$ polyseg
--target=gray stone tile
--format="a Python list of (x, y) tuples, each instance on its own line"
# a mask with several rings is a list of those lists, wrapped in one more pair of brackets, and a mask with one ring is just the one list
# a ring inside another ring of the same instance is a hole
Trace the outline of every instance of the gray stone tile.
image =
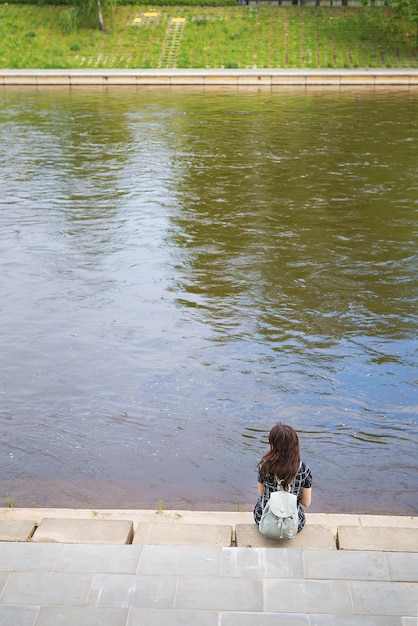
[[(310, 626), (310, 619), (308, 615), (300, 614), (258, 613), (227, 612), (221, 613), (220, 618), (219, 626)], [(333, 625), (336, 626), (337, 622)]]
[(60, 554), (62, 549), (62, 545), (41, 544), (12, 542), (13, 543), (0, 543), (0, 571), (36, 571), (34, 570), (52, 571)]
[(313, 579), (326, 579), (377, 580), (389, 580), (389, 575), (387, 565), (383, 552), (336, 551), (316, 550), (304, 551), (305, 574), (306, 578)]
[(394, 616), (384, 616), (346, 615), (337, 614), (333, 615), (311, 615), (311, 626), (402, 626), (400, 617)]
[(262, 581), (246, 578), (219, 577), (215, 578), (197, 577), (180, 577), (178, 585), (176, 604), (176, 608), (187, 609), (222, 610), (261, 611), (263, 603), (263, 594)]
[(264, 583), (265, 595), (265, 604), (264, 608), (265, 612), (292, 613), (336, 613), (349, 614), (353, 612), (350, 594), (349, 583), (345, 581), (299, 580), (278, 580), (266, 579)]
[(119, 574), (99, 574), (94, 577), (88, 601), (88, 606), (104, 606), (128, 608), (132, 607), (145, 608), (174, 608), (174, 604), (177, 582), (177, 578), (173, 576), (139, 576)]
[(264, 577), (275, 578), (303, 578), (304, 574), (302, 550), (294, 549), (282, 549), (282, 550), (263, 548), (223, 548), (222, 553), (221, 575), (225, 576), (246, 577), (251, 577), (260, 578)]
[(138, 561), (141, 550), (141, 546), (124, 545), (115, 545), (65, 544), (59, 557), (56, 564), (55, 571), (74, 572), (116, 573), (135, 574), (137, 569)]
[(72, 607), (67, 606), (63, 607), (42, 607), (35, 626), (125, 626), (127, 620), (128, 610), (119, 608), (103, 608), (81, 607)]
[(383, 615), (416, 616), (417, 610), (418, 585), (412, 583), (394, 582), (372, 582), (354, 581), (350, 583), (355, 613), (360, 614)]
[(75, 605), (83, 605), (86, 601), (93, 575), (80, 573), (74, 574), (65, 573), (37, 572), (11, 572), (9, 576), (3, 592), (0, 598), (0, 604), (31, 605), (56, 605), (60, 604)]
[(4, 606), (0, 605), (0, 624), (10, 626), (34, 626), (35, 620), (39, 610), (39, 606)]
[(417, 626), (418, 618), (416, 617), (402, 617), (401, 620), (402, 626)]
[(385, 553), (385, 555), (388, 566), (391, 581), (418, 582), (418, 553), (405, 553), (401, 552), (399, 553)]
[(221, 552), (222, 548), (211, 546), (202, 547), (192, 546), (160, 546), (144, 545), (139, 558), (137, 574), (157, 575), (163, 573), (167, 575), (200, 576), (214, 576), (220, 573)]
[(130, 609), (127, 626), (218, 626), (218, 612), (213, 611), (166, 609), (161, 610), (155, 609)]

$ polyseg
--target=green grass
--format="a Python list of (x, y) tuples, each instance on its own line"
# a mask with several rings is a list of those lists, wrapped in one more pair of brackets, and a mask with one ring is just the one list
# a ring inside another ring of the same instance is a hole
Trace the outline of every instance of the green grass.
[(118, 6), (107, 36), (98, 30), (82, 28), (72, 31), (68, 18), (68, 6), (36, 6), (0, 4), (0, 67), (13, 69), (40, 68), (153, 68), (164, 67), (163, 52), (167, 43), (172, 17), (186, 17), (179, 47), (170, 67), (211, 68), (335, 68), (418, 67), (418, 61), (414, 49), (414, 38), (407, 24), (393, 15), (387, 7), (335, 8), (261, 5), (248, 7), (237, 6), (211, 7), (157, 7), (158, 17), (145, 17), (151, 8), (143, 6)]

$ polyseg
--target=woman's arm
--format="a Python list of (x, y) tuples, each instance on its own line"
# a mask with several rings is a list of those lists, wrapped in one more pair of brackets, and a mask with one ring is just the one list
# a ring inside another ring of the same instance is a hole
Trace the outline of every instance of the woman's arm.
[(259, 496), (262, 496), (264, 492), (264, 485), (265, 484), (257, 482), (258, 486), (258, 490)]
[(312, 488), (303, 488), (302, 491), (301, 500), (300, 498), (300, 503), (303, 507), (307, 508), (310, 506), (311, 502), (311, 496)]

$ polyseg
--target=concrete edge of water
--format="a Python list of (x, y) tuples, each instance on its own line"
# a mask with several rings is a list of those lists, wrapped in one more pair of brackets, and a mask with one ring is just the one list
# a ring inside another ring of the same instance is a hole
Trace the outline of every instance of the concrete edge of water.
[[(277, 543), (267, 539), (261, 535), (253, 521), (252, 512), (127, 509), (25, 508), (0, 508), (0, 541), (25, 541), (50, 543), (109, 544), (188, 545), (200, 546), (205, 545), (247, 547), (277, 547)], [(327, 549), (402, 552), (418, 552), (418, 517), (410, 516), (375, 515), (327, 513), (307, 513), (307, 523), (305, 529), (294, 539), (280, 546), (304, 549)]]
[(101, 69), (97, 70), (40, 70), (34, 69), (20, 70), (0, 69), (0, 86), (34, 86), (38, 87), (55, 86), (133, 86), (187, 86), (208, 87), (212, 86), (247, 87), (272, 87), (294, 86), (313, 87), (317, 86), (346, 87), (360, 86), (377, 87), (400, 87), (409, 88), (418, 86), (418, 69), (405, 68), (407, 69), (364, 69), (348, 70), (264, 69), (242, 70), (222, 69), (216, 70), (196, 69), (134, 70)]
[[(131, 520), (135, 523), (158, 521), (160, 523), (201, 524), (216, 525), (221, 523), (233, 525), (240, 523), (253, 523), (252, 511), (224, 511), (169, 509), (108, 509), (33, 507), (23, 508), (11, 507), (0, 507), (0, 520), (39, 520), (43, 518), (74, 519)], [(306, 512), (307, 524), (320, 524), (334, 530), (339, 526), (344, 525), (363, 527), (395, 527), (418, 528), (418, 516), (410, 516), (377, 515), (350, 513), (312, 513)]]

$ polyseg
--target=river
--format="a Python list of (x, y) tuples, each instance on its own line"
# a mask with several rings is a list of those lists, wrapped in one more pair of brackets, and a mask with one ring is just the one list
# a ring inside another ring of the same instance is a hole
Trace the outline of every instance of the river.
[(266, 449), (268, 431), (277, 420), (293, 425), (299, 433), (303, 459), (310, 465), (314, 478), (312, 511), (417, 514), (417, 318), (418, 90), (322, 89), (233, 90), (211, 89), (21, 89), (4, 89), (0, 94), (0, 479), (0, 506), (43, 506), (249, 510), (257, 497), (255, 465)]

